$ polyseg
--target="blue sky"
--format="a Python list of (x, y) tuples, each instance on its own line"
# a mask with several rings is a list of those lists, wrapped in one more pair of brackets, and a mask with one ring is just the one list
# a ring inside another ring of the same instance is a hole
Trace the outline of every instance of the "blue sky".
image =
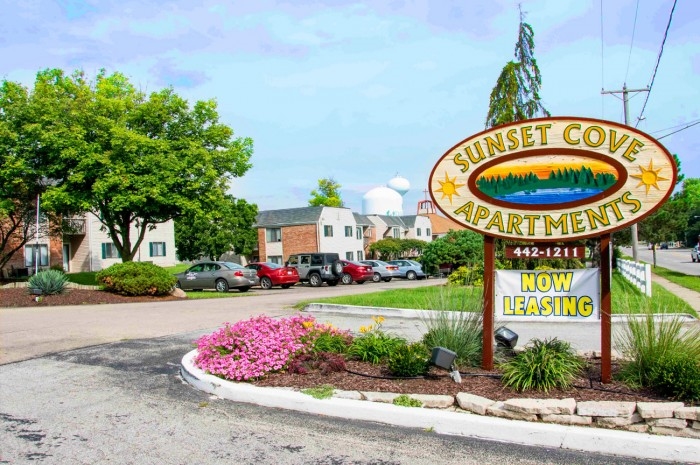
[[(360, 213), (363, 193), (386, 183), (398, 173), (409, 181), (412, 189), (405, 195), (404, 213), (413, 214), (418, 201), (423, 199), (430, 171), (440, 157), (457, 142), (483, 129), (490, 93), (504, 64), (512, 59), (519, 19), (518, 0), (427, 1), (224, 1), (0, 0), (0, 77), (31, 86), (37, 71), (47, 68), (81, 69), (93, 78), (100, 68), (124, 73), (145, 92), (170, 86), (190, 101), (216, 98), (222, 121), (231, 126), (238, 135), (254, 139), (253, 169), (233, 182), (232, 194), (258, 205), (262, 210), (305, 206), (319, 178), (331, 177), (341, 184), (345, 205)], [(650, 83), (674, 0), (625, 0), (605, 1), (593, 0), (519, 0), (535, 33), (535, 55), (543, 77), (541, 98), (552, 115), (593, 117), (623, 123), (623, 107), (621, 99), (601, 93), (601, 89), (644, 88)], [(700, 1), (679, 0), (653, 86), (639, 128), (657, 138), (700, 120)], [(687, 177), (700, 177), (700, 124), (659, 140), (673, 153), (678, 154)], [(648, 94), (638, 92), (629, 102), (631, 124), (636, 122)]]

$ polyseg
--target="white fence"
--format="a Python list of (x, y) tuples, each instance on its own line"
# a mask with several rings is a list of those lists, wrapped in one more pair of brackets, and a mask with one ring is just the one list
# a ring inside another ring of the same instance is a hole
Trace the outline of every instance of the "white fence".
[(622, 259), (617, 259), (617, 269), (622, 275), (624, 277), (648, 296), (651, 297), (652, 293), (651, 265)]

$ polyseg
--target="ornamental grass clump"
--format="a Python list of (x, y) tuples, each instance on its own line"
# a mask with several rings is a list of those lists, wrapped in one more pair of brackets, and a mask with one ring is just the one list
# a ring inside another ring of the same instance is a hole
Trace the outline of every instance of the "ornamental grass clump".
[(400, 337), (391, 335), (384, 332), (381, 328), (384, 318), (380, 316), (372, 317), (374, 323), (370, 325), (360, 327), (360, 335), (354, 338), (348, 350), (348, 355), (361, 361), (377, 364), (385, 360), (395, 352), (398, 347), (406, 345), (406, 340)]
[(68, 282), (68, 278), (63, 271), (51, 269), (39, 272), (31, 276), (28, 280), (28, 287), (31, 289), (39, 289), (43, 295), (49, 295), (60, 294), (64, 292)]
[(260, 316), (232, 324), (226, 323), (223, 327), (211, 334), (201, 337), (197, 342), (198, 353), (194, 363), (205, 372), (231, 380), (240, 381), (257, 379), (268, 373), (284, 370), (292, 358), (299, 354), (311, 352), (313, 344), (319, 333), (338, 331), (326, 325), (318, 325), (312, 316), (297, 316), (275, 319), (265, 316)]
[(582, 359), (577, 356), (569, 343), (554, 338), (550, 340), (533, 339), (525, 350), (510, 360), (500, 365), (502, 372), (502, 383), (506, 386), (521, 391), (533, 389), (546, 392), (554, 388), (569, 388), (585, 366)]

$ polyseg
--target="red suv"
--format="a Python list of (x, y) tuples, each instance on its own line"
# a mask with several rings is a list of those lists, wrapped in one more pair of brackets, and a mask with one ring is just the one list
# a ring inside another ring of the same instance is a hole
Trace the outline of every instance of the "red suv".
[(356, 261), (340, 260), (343, 266), (341, 278), (341, 282), (344, 284), (350, 284), (354, 281), (362, 285), (365, 281), (372, 280), (374, 273), (371, 266)]

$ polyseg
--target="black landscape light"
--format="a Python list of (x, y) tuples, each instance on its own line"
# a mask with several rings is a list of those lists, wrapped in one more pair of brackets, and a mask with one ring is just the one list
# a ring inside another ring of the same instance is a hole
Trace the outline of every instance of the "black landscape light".
[(495, 339), (498, 347), (502, 347), (512, 349), (516, 347), (518, 339), (518, 335), (514, 332), (504, 326), (502, 326), (495, 330)]
[(432, 349), (432, 353), (430, 361), (431, 364), (448, 370), (452, 369), (454, 362), (456, 358), (456, 353), (450, 350), (443, 347), (435, 347)]

